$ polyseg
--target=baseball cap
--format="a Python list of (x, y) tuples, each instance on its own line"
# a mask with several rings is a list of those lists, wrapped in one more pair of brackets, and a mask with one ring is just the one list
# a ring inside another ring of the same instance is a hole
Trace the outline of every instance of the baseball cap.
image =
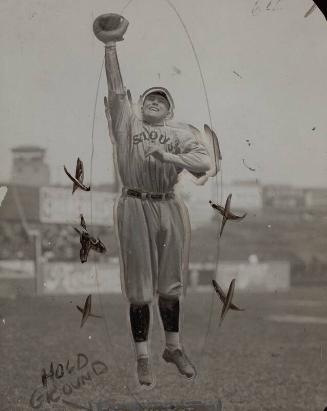
[(166, 94), (161, 91), (154, 91), (152, 92), (147, 94), (144, 99), (147, 97), (149, 97), (151, 95), (158, 95), (164, 98), (168, 104), (170, 108), (170, 103), (168, 99)]
[(143, 104), (145, 99), (148, 95), (153, 94), (158, 94), (166, 98), (169, 104), (170, 108), (170, 117), (174, 116), (173, 115), (174, 108), (174, 102), (171, 95), (167, 89), (163, 87), (152, 87), (148, 89), (140, 96), (140, 102), (142, 106)]

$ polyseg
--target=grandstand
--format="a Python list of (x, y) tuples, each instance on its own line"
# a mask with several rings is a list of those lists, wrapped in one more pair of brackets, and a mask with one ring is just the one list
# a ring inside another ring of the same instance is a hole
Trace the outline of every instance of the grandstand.
[[(1, 184), (9, 187), (0, 209), (0, 260), (5, 261), (33, 261), (37, 257), (35, 272), (40, 272), (39, 262), (56, 263), (54, 262), (79, 263), (79, 238), (72, 226), (79, 226), (79, 214), (83, 213), (93, 235), (99, 236), (106, 246), (108, 251), (105, 255), (93, 255), (94, 261), (105, 264), (118, 260), (118, 249), (113, 227), (112, 208), (116, 197), (115, 184), (93, 187), (92, 196), (93, 211), (91, 224), (90, 193), (78, 191), (72, 196), (70, 186), (50, 185), (49, 169), (45, 161), (45, 150), (34, 146), (21, 146), (12, 150), (13, 154), (12, 178), (10, 182)], [(251, 255), (255, 255), (260, 263), (275, 262), (288, 262), (290, 267), (290, 285), (326, 283), (325, 275), (327, 266), (324, 241), (327, 233), (326, 207), (321, 206), (327, 197), (327, 190), (305, 189), (275, 185), (263, 186), (256, 182), (237, 182), (224, 187), (224, 199), (229, 192), (233, 193), (234, 209), (247, 211), (248, 215), (241, 223), (228, 222), (220, 243), (219, 260), (223, 262), (238, 263), (246, 263)], [(192, 191), (189, 185), (182, 193), (189, 208), (193, 226), (192, 233), (192, 244), (190, 258), (193, 272), (201, 264), (210, 264), (207, 269), (198, 268), (199, 283), (208, 285), (213, 274), (217, 257), (217, 232), (220, 220), (208, 204), (205, 198), (212, 199), (211, 188), (208, 183), (207, 187)], [(36, 168), (39, 177), (35, 179)]]

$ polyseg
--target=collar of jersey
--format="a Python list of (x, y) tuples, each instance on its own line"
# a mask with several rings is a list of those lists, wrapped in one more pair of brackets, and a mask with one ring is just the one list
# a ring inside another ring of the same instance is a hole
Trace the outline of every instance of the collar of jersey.
[(166, 123), (163, 119), (163, 122), (152, 124), (153, 123), (149, 123), (144, 120), (143, 119), (143, 123), (147, 126), (154, 127), (161, 127), (166, 126)]

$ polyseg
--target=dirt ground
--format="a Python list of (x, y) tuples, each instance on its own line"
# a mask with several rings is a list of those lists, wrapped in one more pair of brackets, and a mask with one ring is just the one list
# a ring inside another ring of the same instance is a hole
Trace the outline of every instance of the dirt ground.
[[(198, 401), (221, 401), (224, 411), (254, 411), (258, 410), (301, 411), (323, 411), (327, 404), (327, 288), (294, 288), (286, 293), (262, 294), (236, 294), (233, 301), (244, 308), (244, 312), (229, 312), (221, 327), (217, 327), (221, 306), (214, 293), (189, 293), (184, 301), (183, 346), (197, 369), (197, 378), (191, 382), (180, 376), (174, 366), (166, 363), (161, 359), (164, 343), (156, 309), (154, 313), (151, 343), (151, 352), (156, 385), (152, 390), (140, 390), (135, 380), (134, 354), (127, 325), (127, 305), (120, 295), (93, 295), (93, 312), (104, 318), (89, 318), (84, 326), (80, 328), (81, 315), (74, 305), (84, 303), (86, 296), (45, 297), (0, 299), (0, 352), (1, 356), (0, 411), (53, 410), (98, 409), (93, 404), (100, 401), (127, 403)], [(50, 376), (52, 361), (54, 378), (47, 378), (47, 389), (42, 386), (42, 368)]]

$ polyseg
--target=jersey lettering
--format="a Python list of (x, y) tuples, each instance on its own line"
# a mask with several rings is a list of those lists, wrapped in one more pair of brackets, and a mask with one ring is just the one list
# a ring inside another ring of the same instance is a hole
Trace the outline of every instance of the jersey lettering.
[(164, 144), (169, 143), (167, 142), (171, 139), (165, 135), (161, 134), (159, 138), (159, 140), (160, 144)]
[(181, 154), (181, 149), (179, 143), (179, 141), (175, 141), (175, 144), (171, 143), (168, 144), (167, 148), (168, 152), (175, 154)]
[(139, 144), (142, 140), (140, 136), (140, 134), (136, 134), (138, 135), (134, 135), (133, 138), (133, 144)]
[(157, 131), (155, 130), (150, 131), (150, 132), (144, 127), (142, 132), (141, 132), (137, 134), (133, 135), (133, 144), (138, 144), (142, 142), (143, 141), (147, 141), (151, 140), (153, 142), (157, 140), (158, 140), (160, 144), (166, 144), (170, 141), (170, 137), (165, 134), (160, 134), (160, 136), (159, 136)]
[(141, 140), (139, 141), (149, 141), (149, 137), (144, 131), (139, 134)]
[(151, 131), (149, 135), (150, 139), (153, 141), (155, 141), (158, 137), (158, 133), (155, 131)]
[(173, 142), (170, 137), (171, 136), (167, 136), (166, 133), (161, 133), (159, 134), (157, 130), (153, 130), (149, 131), (146, 127), (143, 127), (143, 131), (137, 134), (133, 135), (132, 140), (133, 138), (133, 143), (134, 145), (138, 145), (140, 143), (145, 141), (149, 141), (153, 142), (157, 141), (161, 144), (166, 146), (167, 151), (174, 154), (180, 154), (181, 152), (179, 141), (174, 139)]

